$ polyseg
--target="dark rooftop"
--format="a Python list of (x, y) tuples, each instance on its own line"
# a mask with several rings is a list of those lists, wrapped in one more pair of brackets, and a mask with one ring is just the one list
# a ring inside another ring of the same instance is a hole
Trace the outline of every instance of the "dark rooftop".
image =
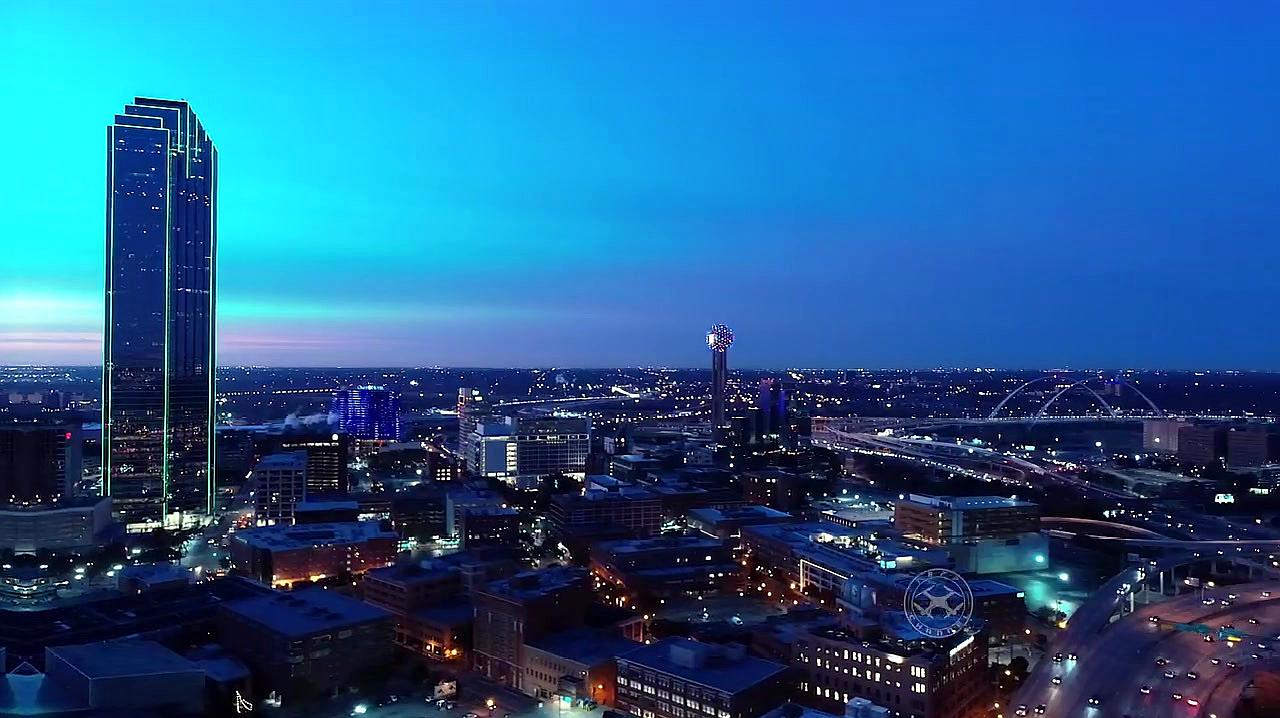
[(231, 602), (225, 605), (224, 609), (289, 636), (305, 636), (328, 630), (391, 618), (389, 612), (358, 600), (321, 588), (312, 588), (303, 590), (288, 592)]
[(623, 636), (617, 630), (585, 628), (579, 628), (543, 636), (535, 640), (526, 642), (528, 645), (543, 651), (578, 663), (590, 667), (599, 665), (617, 656), (627, 653), (642, 645)]
[(718, 645), (701, 643), (684, 638), (670, 638), (638, 648), (618, 657), (619, 659), (706, 686), (731, 693), (741, 692), (787, 669), (784, 665), (746, 655), (736, 656), (726, 655), (726, 648)]
[(203, 672), (198, 666), (160, 644), (152, 641), (120, 640), (87, 644), (52, 647), (47, 650), (60, 658), (80, 673), (91, 679), (108, 678), (178, 672)]

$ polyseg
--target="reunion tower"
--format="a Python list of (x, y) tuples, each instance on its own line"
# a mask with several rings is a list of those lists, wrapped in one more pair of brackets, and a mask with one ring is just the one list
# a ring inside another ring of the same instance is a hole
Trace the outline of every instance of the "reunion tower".
[(727, 379), (727, 352), (734, 339), (732, 331), (725, 324), (715, 324), (709, 330), (706, 336), (708, 346), (712, 353), (712, 407), (711, 416), (712, 426), (718, 428), (725, 424), (726, 391)]

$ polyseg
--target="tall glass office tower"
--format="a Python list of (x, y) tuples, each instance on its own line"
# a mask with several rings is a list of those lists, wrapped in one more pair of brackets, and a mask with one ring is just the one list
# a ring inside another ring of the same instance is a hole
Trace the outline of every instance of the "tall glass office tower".
[(216, 148), (186, 101), (137, 98), (107, 127), (107, 177), (104, 356), (102, 417), (103, 493), (111, 495), (116, 514), (134, 530), (189, 525), (212, 513), (214, 494), (214, 419), (216, 218), (218, 165)]

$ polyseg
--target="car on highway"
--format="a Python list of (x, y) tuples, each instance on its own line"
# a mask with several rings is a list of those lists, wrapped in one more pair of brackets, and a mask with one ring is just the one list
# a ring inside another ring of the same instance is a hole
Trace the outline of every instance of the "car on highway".
[(1172, 701), (1181, 701), (1183, 698), (1183, 694), (1176, 691), (1172, 693)]
[(1270, 591), (1262, 591), (1260, 595), (1264, 598), (1270, 598), (1272, 594), (1271, 593)]
[(1254, 625), (1258, 625), (1259, 622), (1257, 618), (1251, 617), (1248, 620), (1249, 624)]
[(1172, 670), (1166, 670), (1163, 675), (1167, 679), (1173, 679), (1176, 677), (1176, 673)]
[(1147, 695), (1151, 693), (1151, 687), (1148, 685), (1143, 685), (1139, 688), (1139, 692), (1144, 695)]
[(1222, 661), (1221, 660), (1220, 658), (1215, 657), (1210, 659), (1211, 664), (1217, 666), (1215, 665), (1220, 665)]
[(1076, 661), (1078, 660), (1078, 656), (1076, 653), (1072, 652), (1067, 654), (1067, 658), (1072, 661)]
[(1193, 671), (1187, 671), (1185, 675), (1187, 679), (1192, 680), (1197, 680), (1199, 676), (1197, 672)]
[(1054, 675), (1051, 679), (1051, 683), (1054, 685), (1060, 685), (1062, 682), (1062, 677), (1059, 675)]
[(1088, 700), (1089, 705), (1093, 707), (1097, 707), (1101, 705), (1101, 700), (1099, 696), (1093, 694)]
[(1152, 623), (1157, 623), (1160, 621), (1160, 617), (1155, 615), (1154, 615), (1148, 618), (1148, 620)]
[(1227, 663), (1226, 664), (1228, 668), (1234, 669), (1239, 667), (1238, 663), (1234, 661), (1227, 661)]
[(1189, 706), (1193, 707), (1197, 707), (1201, 704), (1197, 699), (1190, 697), (1186, 698), (1186, 702)]
[(1057, 663), (1061, 663), (1064, 659), (1064, 654), (1060, 653), (1056, 653), (1052, 658), (1053, 662)]
[(1015, 711), (1015, 716), (1028, 716), (1028, 706), (1025, 704), (1021, 704)]
[(1047, 707), (1045, 704), (1039, 704), (1035, 709), (1035, 713), (1038, 715), (1042, 715), (1046, 713)]
[(1168, 662), (1166, 658), (1162, 657), (1158, 657), (1155, 661), (1156, 666), (1165, 666)]

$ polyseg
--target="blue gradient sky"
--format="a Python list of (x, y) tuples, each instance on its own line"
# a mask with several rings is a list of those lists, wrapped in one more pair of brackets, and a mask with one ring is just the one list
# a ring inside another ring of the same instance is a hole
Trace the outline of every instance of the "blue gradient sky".
[(733, 362), (740, 366), (1128, 366), (1280, 368), (1280, 344), (1272, 335), (1280, 241), (1280, 54), (1274, 50), (1280, 5), (1149, 3), (885, 3), (530, 3), (193, 3), (172, 14), (143, 3), (10, 3), (0, 4), (0, 136), (6, 137), (0, 188), (0, 363), (99, 361), (105, 124), (136, 93), (190, 99), (221, 150), (220, 355), (226, 364), (703, 365), (705, 326), (723, 320), (737, 331)]

